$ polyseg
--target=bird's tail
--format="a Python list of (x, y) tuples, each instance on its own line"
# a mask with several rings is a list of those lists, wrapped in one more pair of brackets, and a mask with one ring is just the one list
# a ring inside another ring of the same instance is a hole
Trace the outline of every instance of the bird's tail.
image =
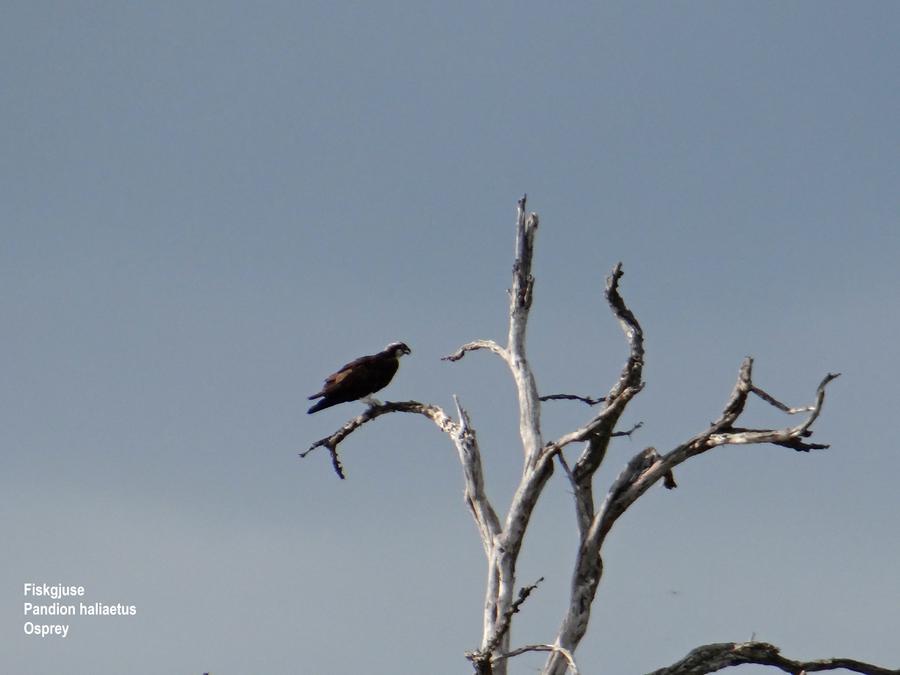
[(318, 402), (308, 409), (307, 414), (312, 414), (316, 412), (332, 406), (338, 402), (329, 401), (324, 398)]

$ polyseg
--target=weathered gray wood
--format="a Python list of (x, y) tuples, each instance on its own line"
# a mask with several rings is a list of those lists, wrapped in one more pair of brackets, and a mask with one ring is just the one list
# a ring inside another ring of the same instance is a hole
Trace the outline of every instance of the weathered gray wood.
[[(485, 338), (468, 342), (443, 359), (456, 362), (470, 352), (486, 349), (504, 360), (516, 385), (523, 456), (522, 477), (502, 521), (492, 505), (486, 491), (480, 451), (470, 417), (455, 396), (456, 420), (438, 406), (415, 401), (375, 403), (329, 436), (314, 443), (302, 456), (321, 446), (330, 451), (335, 470), (343, 478), (337, 447), (345, 438), (365, 424), (387, 413), (400, 412), (424, 415), (449, 436), (457, 449), (465, 484), (465, 502), (478, 528), (487, 561), (482, 637), (479, 648), (466, 654), (478, 675), (506, 675), (509, 658), (528, 652), (549, 652), (542, 674), (578, 673), (574, 655), (588, 628), (594, 596), (603, 574), (602, 549), (607, 534), (623, 513), (660, 480), (667, 489), (676, 487), (673, 470), (687, 460), (724, 445), (769, 443), (804, 452), (829, 446), (807, 441), (824, 404), (826, 386), (838, 375), (828, 374), (818, 386), (812, 404), (796, 407), (787, 406), (752, 382), (753, 358), (744, 358), (734, 387), (717, 420), (687, 440), (662, 454), (650, 446), (635, 454), (608, 488), (598, 505), (593, 492), (593, 478), (603, 462), (612, 437), (632, 434), (640, 424), (625, 432), (615, 429), (629, 402), (643, 389), (644, 339), (640, 323), (624, 301), (619, 288), (623, 272), (621, 262), (612, 269), (604, 290), (608, 306), (622, 327), (629, 351), (624, 367), (606, 396), (594, 398), (562, 393), (542, 397), (526, 354), (526, 332), (536, 284), (531, 270), (539, 216), (527, 212), (525, 196), (517, 204), (516, 245), (509, 299), (509, 326), (506, 346)], [(516, 566), (531, 516), (557, 460), (572, 487), (580, 543), (573, 566), (568, 602), (554, 642), (510, 648), (513, 618), (537, 584), (517, 590)], [(791, 673), (844, 668), (871, 675), (900, 675), (900, 671), (894, 671), (847, 659), (798, 662), (781, 657), (777, 648), (763, 642), (711, 644), (696, 648), (681, 661), (650, 675), (694, 675), (744, 663), (770, 665)], [(599, 406), (583, 425), (546, 444), (543, 440), (540, 422), (542, 400), (576, 400)], [(736, 426), (751, 393), (788, 415), (807, 414), (800, 424), (772, 429), (750, 429)], [(576, 443), (581, 448), (573, 464), (564, 455)]]
[(795, 675), (802, 675), (809, 672), (843, 669), (868, 675), (900, 675), (900, 669), (892, 670), (852, 659), (827, 659), (812, 661), (796, 661), (781, 656), (780, 651), (776, 646), (762, 642), (747, 642), (745, 643), (717, 643), (700, 646), (691, 651), (685, 658), (670, 666), (654, 671), (647, 675), (702, 675), (730, 667), (746, 664), (754, 664), (770, 666)]

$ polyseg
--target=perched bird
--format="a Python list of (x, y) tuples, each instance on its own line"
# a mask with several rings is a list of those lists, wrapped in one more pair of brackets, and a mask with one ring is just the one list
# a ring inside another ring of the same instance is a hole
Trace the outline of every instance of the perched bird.
[(399, 359), (402, 355), (411, 353), (410, 347), (401, 342), (393, 342), (378, 353), (361, 357), (345, 365), (339, 370), (326, 378), (321, 391), (309, 397), (310, 400), (322, 398), (308, 410), (308, 414), (342, 403), (361, 399), (371, 404), (375, 402), (371, 395), (387, 386), (391, 381), (399, 366)]

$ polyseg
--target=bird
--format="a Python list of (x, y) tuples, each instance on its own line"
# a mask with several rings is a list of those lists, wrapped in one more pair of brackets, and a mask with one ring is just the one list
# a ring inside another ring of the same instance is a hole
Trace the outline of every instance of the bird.
[(411, 353), (410, 349), (404, 342), (392, 342), (381, 351), (375, 354), (363, 356), (348, 363), (326, 378), (322, 389), (308, 398), (310, 400), (321, 399), (306, 411), (310, 414), (341, 403), (358, 400), (362, 400), (372, 405), (378, 403), (370, 396), (387, 386), (391, 381), (398, 369), (400, 357)]

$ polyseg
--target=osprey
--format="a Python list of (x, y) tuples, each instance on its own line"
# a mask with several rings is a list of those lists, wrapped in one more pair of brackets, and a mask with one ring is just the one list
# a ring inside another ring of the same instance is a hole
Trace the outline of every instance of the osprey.
[(362, 399), (372, 404), (371, 395), (387, 386), (391, 381), (399, 366), (399, 359), (402, 355), (411, 353), (410, 347), (401, 342), (393, 342), (378, 353), (361, 357), (345, 365), (339, 370), (326, 378), (321, 391), (309, 397), (310, 401), (317, 398), (322, 399), (308, 409), (308, 415), (340, 403)]

